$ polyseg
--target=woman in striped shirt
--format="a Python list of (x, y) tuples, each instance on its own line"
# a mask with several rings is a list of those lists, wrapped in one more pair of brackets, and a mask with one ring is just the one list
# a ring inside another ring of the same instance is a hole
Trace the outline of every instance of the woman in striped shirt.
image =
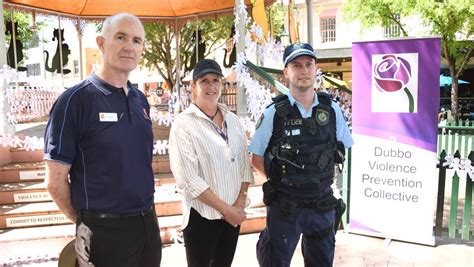
[(183, 234), (186, 250), (188, 266), (217, 266), (222, 267), (231, 266), (238, 240), (240, 225), (247, 217), (244, 211), (248, 187), (254, 180), (250, 167), (247, 148), (246, 133), (237, 116), (228, 110), (225, 105), (217, 103), (223, 88), (221, 67), (214, 60), (204, 59), (197, 63), (193, 71), (192, 91), (194, 103), (177, 116), (171, 128), (169, 143), (170, 165), (178, 186), (183, 192), (184, 197), (183, 206)]

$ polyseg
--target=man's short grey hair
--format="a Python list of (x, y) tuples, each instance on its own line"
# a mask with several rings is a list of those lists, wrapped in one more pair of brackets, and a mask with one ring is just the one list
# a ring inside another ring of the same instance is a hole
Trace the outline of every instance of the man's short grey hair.
[(143, 24), (139, 18), (132, 14), (128, 13), (119, 13), (111, 16), (107, 17), (103, 23), (102, 27), (101, 36), (104, 36), (110, 29), (111, 25), (120, 20), (125, 18), (129, 18), (134, 19), (139, 22), (142, 28), (144, 29)]

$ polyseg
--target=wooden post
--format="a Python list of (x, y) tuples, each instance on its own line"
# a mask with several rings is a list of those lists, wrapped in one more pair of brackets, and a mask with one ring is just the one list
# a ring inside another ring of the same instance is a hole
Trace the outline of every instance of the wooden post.
[[(447, 128), (445, 128), (446, 130), (444, 136), (444, 146), (446, 150), (446, 153), (447, 155), (450, 154), (451, 150), (449, 148), (449, 137), (451, 136), (450, 132), (452, 131)], [(450, 125), (450, 124), (448, 121), (446, 126)]]
[[(240, 82), (237, 82), (237, 94), (236, 92), (237, 109), (236, 114), (240, 116), (245, 116), (248, 114), (247, 107), (247, 101), (245, 93), (245, 89)], [(240, 16), (240, 13), (238, 13), (239, 17), (239, 24), (237, 29), (235, 30), (239, 32), (239, 37), (236, 43), (237, 55), (237, 60), (239, 57), (245, 50), (245, 21), (243, 16)], [(244, 4), (242, 0), (235, 0), (235, 7), (239, 7), (240, 3)]]
[(314, 46), (313, 39), (313, 5), (312, 0), (306, 0), (307, 16), (307, 25), (308, 43), (312, 46)]
[(81, 19), (77, 18), (76, 23), (76, 28), (78, 36), (79, 42), (79, 57), (80, 79), (83, 80), (84, 73), (83, 70), (83, 55), (82, 42), (83, 32), (84, 30), (83, 25)]
[(442, 151), (442, 146), (443, 128), (438, 128), (437, 143), (438, 144), (437, 149), (437, 153), (441, 153), (439, 152)]
[(58, 36), (59, 48), (60, 64), (59, 64), (61, 75), (61, 82), (64, 87), (64, 80), (63, 65), (63, 61), (62, 44), (62, 40), (61, 23), (61, 18), (62, 17), (58, 16)]
[(437, 203), (436, 209), (435, 226), (435, 235), (437, 236), (441, 236), (442, 234), (443, 215), (444, 209), (445, 188), (446, 182), (446, 166), (443, 166), (444, 161), (445, 163), (446, 152), (447, 151), (443, 150), (440, 155), (440, 162), (438, 167), (439, 169), (439, 179), (438, 184)]
[[(471, 224), (472, 206), (473, 184), (473, 179), (472, 181), (468, 174), (466, 174), (466, 186), (464, 206), (463, 219), (461, 238), (464, 240), (469, 240), (470, 228)], [(471, 162), (471, 165), (474, 161), (474, 151), (471, 151), (468, 158)]]
[[(456, 171), (453, 177), (453, 178), (451, 194), (451, 198), (450, 211), (448, 227), (448, 237), (451, 238), (455, 238), (456, 232), (457, 211), (458, 207), (459, 185), (459, 177)], [(454, 157), (459, 159), (461, 154), (457, 150), (454, 156)]]
[(3, 11), (3, 0), (0, 0), (0, 51), (4, 51), (1, 53), (0, 54), (0, 67), (3, 67), (3, 65), (7, 64), (6, 54), (5, 37), (5, 25)]
[[(200, 43), (199, 36), (199, 21), (197, 15), (196, 17), (196, 21), (195, 38), (196, 41), (195, 44), (196, 60), (195, 58), (196, 65), (199, 61), (199, 41)], [(193, 65), (192, 67), (194, 67)]]
[[(182, 111), (181, 110), (180, 99), (181, 91), (180, 86), (181, 73), (180, 69), (181, 69), (180, 48), (180, 39), (179, 41), (180, 35), (180, 28), (179, 25), (178, 26), (179, 21), (176, 17), (175, 22), (175, 32), (176, 56), (176, 67), (175, 86), (177, 94), (176, 102), (174, 103), (173, 104), (173, 110), (168, 111), (175, 115), (175, 111), (178, 112)], [(173, 98), (173, 88), (170, 88), (170, 102)], [(178, 108), (176, 110), (176, 108), (177, 103), (178, 104)]]
[(346, 228), (347, 230), (347, 225), (349, 222), (350, 216), (349, 218), (350, 204), (350, 196), (351, 174), (351, 148), (347, 149), (346, 150), (346, 156), (344, 161), (343, 178), (343, 196), (342, 194), (343, 199), (346, 204), (346, 210), (344, 215), (343, 213), (342, 222), (345, 230)]
[(11, 14), (11, 28), (12, 26), (11, 36), (10, 36), (12, 41), (11, 42), (13, 46), (14, 57), (13, 58), (13, 65), (16, 71), (17, 70), (18, 70), (17, 54), (16, 39), (16, 31), (14, 15), (14, 11), (12, 9)]

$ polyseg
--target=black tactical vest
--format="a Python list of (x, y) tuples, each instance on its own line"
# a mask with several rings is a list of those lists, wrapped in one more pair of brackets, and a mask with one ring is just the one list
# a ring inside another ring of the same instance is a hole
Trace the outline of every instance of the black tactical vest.
[(310, 195), (322, 191), (331, 185), (334, 177), (334, 156), (336, 152), (336, 118), (334, 110), (331, 106), (331, 96), (323, 93), (318, 93), (319, 104), (313, 108), (311, 118), (302, 118), (297, 106), (292, 106), (285, 94), (274, 99), (276, 111), (274, 118), (273, 132), (264, 156), (265, 170), (267, 176), (277, 188), (303, 195)]

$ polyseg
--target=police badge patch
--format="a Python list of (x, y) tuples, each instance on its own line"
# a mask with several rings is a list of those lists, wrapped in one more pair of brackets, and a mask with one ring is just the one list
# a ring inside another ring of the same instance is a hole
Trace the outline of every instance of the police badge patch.
[(256, 124), (256, 128), (257, 130), (260, 126), (264, 118), (264, 114), (262, 112), (262, 114), (258, 120)]
[(329, 120), (329, 112), (325, 110), (319, 109), (317, 109), (316, 112), (316, 119), (317, 123), (321, 126), (328, 124)]

